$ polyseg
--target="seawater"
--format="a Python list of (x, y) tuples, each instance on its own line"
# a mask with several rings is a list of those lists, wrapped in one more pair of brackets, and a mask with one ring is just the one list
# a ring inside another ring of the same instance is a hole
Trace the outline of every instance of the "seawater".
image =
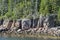
[(24, 38), (16, 37), (0, 37), (0, 40), (60, 40), (60, 39), (52, 39), (48, 38), (46, 39), (42, 38), (38, 38), (28, 37)]

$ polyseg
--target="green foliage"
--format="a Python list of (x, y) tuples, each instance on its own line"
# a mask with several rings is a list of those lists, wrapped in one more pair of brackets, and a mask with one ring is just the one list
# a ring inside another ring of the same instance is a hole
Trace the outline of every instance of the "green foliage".
[(48, 0), (41, 0), (40, 7), (40, 13), (44, 15), (45, 15), (49, 13), (48, 10)]
[(60, 22), (60, 9), (59, 7), (58, 15), (58, 19)]
[[(33, 14), (37, 13), (37, 15), (43, 14), (43, 15), (47, 15), (53, 13), (58, 13), (58, 19), (60, 19), (60, 10), (59, 6), (60, 8), (60, 0), (4, 0), (0, 0), (0, 18), (5, 18), (12, 19), (16, 20), (14, 19), (27, 18), (32, 18), (32, 15), (29, 14)], [(37, 3), (35, 2), (37, 1)], [(59, 9), (59, 11), (57, 10)], [(37, 6), (36, 7), (36, 5), (37, 5)], [(38, 14), (38, 13), (39, 13), (40, 14)], [(30, 15), (30, 16), (29, 17), (29, 15)]]
[(50, 13), (56, 13), (57, 11), (57, 6), (58, 8), (57, 4), (57, 0), (49, 0), (49, 8), (50, 6), (49, 10), (50, 8)]

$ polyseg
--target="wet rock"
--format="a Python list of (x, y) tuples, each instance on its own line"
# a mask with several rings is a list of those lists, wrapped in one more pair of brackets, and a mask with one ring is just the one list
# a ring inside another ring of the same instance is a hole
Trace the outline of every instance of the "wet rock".
[(29, 19), (22, 19), (22, 29), (29, 29), (31, 25), (31, 20)]

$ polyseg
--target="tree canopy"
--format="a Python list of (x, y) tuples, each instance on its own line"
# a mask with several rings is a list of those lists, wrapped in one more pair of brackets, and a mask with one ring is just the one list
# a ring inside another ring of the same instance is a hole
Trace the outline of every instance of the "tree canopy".
[(58, 14), (58, 19), (60, 19), (60, 3), (59, 5), (60, 1), (60, 0), (0, 0), (0, 18), (5, 18), (10, 19), (8, 18), (12, 19), (16, 19), (25, 18), (29, 18), (33, 16), (33, 15), (37, 16), (36, 15), (44, 14), (43, 15), (53, 14), (55, 14), (53, 13)]

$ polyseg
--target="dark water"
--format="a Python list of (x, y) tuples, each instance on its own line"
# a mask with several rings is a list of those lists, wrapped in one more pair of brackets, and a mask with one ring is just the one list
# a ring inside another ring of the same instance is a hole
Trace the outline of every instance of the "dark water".
[(60, 40), (60, 39), (48, 39), (50, 38), (45, 39), (41, 38), (26, 38), (14, 37), (0, 37), (0, 40)]

